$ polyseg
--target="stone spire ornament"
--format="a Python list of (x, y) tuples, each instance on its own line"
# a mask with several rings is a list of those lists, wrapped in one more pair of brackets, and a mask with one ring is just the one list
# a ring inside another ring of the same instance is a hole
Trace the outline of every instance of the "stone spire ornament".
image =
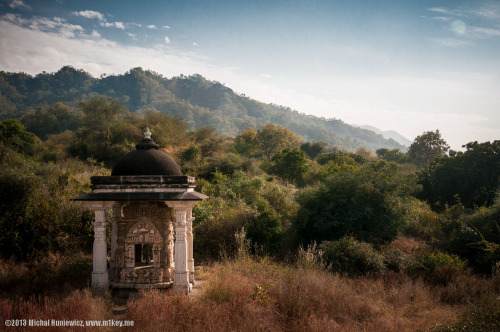
[(151, 133), (149, 127), (147, 127), (145, 132), (144, 133), (144, 139), (150, 140), (151, 138)]
[(144, 137), (141, 141), (140, 143), (136, 144), (136, 149), (141, 150), (155, 149), (157, 150), (159, 149), (159, 145), (156, 144), (151, 137), (151, 133), (149, 127), (147, 127), (144, 133)]

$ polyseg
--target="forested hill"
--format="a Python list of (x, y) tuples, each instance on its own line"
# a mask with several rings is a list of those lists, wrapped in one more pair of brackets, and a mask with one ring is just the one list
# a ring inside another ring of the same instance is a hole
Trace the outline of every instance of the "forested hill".
[(130, 111), (135, 112), (146, 109), (156, 109), (171, 116), (180, 115), (189, 125), (192, 130), (209, 125), (214, 127), (219, 133), (234, 136), (249, 127), (256, 128), (269, 123), (283, 126), (302, 136), (305, 141), (326, 140), (329, 144), (350, 150), (363, 146), (372, 150), (380, 148), (405, 149), (399, 143), (368, 130), (351, 126), (338, 119), (328, 119), (302, 114), (287, 107), (263, 103), (238, 94), (231, 89), (218, 82), (210, 81), (200, 75), (182, 76), (169, 79), (157, 73), (139, 68), (135, 68), (122, 75), (103, 75), (98, 79), (83, 71), (66, 66), (54, 73), (43, 73), (33, 76), (23, 73), (0, 72), (0, 120), (8, 117), (19, 118), (31, 110), (41, 105), (62, 102), (70, 105), (81, 99), (85, 99), (95, 93), (120, 99)]

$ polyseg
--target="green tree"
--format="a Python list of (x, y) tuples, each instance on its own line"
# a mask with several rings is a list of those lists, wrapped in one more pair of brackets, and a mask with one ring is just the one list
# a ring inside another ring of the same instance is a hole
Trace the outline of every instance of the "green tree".
[(236, 151), (240, 154), (251, 157), (255, 155), (259, 149), (258, 135), (257, 131), (253, 128), (249, 128), (245, 129), (242, 133), (236, 136), (234, 140), (234, 147)]
[(407, 153), (405, 153), (398, 149), (394, 149), (390, 150), (386, 148), (381, 148), (376, 150), (376, 153), (379, 158), (389, 161), (393, 161), (400, 164), (406, 163), (409, 161)]
[(404, 203), (414, 186), (410, 180), (399, 176), (397, 164), (377, 160), (358, 169), (342, 169), (326, 178), (322, 183), (304, 190), (298, 196), (298, 201), (300, 208), (293, 222), (296, 229), (302, 240), (307, 243), (314, 241), (319, 243), (325, 240), (336, 240), (346, 235), (352, 235), (359, 240), (376, 244), (386, 243), (394, 239), (403, 225)]
[(419, 198), (427, 200), (434, 208), (442, 209), (448, 204), (454, 204), (458, 197), (463, 205), (468, 208), (473, 208), (476, 206), (490, 206), (494, 203), (495, 196), (500, 185), (500, 141), (486, 142), (485, 143), (471, 142), (465, 145), (466, 152), (458, 152), (450, 151), (450, 156), (445, 156), (433, 160), (435, 161), (419, 172), (420, 182), (424, 188)]
[(305, 152), (310, 159), (315, 159), (319, 154), (324, 153), (326, 147), (328, 143), (326, 141), (322, 141), (320, 142), (309, 142), (303, 143), (300, 147), (301, 150)]
[(189, 162), (193, 161), (198, 158), (199, 154), (199, 149), (195, 146), (193, 145), (188, 148), (184, 150), (181, 154), (181, 158), (183, 162)]
[(305, 157), (305, 152), (298, 149), (293, 149), (287, 148), (277, 153), (272, 157), (272, 165), (270, 169), (271, 173), (279, 176), (279, 177), (296, 185), (302, 185), (304, 181), (304, 176), (308, 170), (309, 166)]
[(302, 140), (299, 136), (290, 130), (281, 126), (276, 126), (273, 124), (268, 124), (258, 129), (257, 134), (257, 138), (259, 142), (260, 148), (264, 153), (269, 162), (272, 156), (276, 153), (286, 148), (298, 148), (300, 145)]
[(96, 160), (110, 163), (123, 154), (134, 145), (137, 140), (140, 130), (132, 125), (127, 125), (124, 121), (128, 113), (121, 102), (110, 97), (96, 95), (88, 100), (82, 100), (77, 104), (84, 115), (83, 122), (83, 127), (78, 130), (77, 135), (77, 141), (73, 142), (70, 148), (73, 155), (85, 160), (90, 157), (95, 158)]
[(356, 149), (355, 154), (361, 157), (365, 160), (370, 161), (370, 160), (374, 160), (375, 158), (372, 151), (369, 150), (365, 147), (360, 147)]
[(59, 102), (48, 107), (40, 106), (34, 111), (28, 113), (22, 117), (21, 121), (25, 126), (28, 131), (32, 132), (44, 141), (52, 134), (57, 134), (67, 130), (76, 130), (81, 124), (81, 116), (72, 111), (69, 106)]
[(88, 191), (89, 176), (109, 174), (109, 171), (86, 165), (82, 162), (71, 160), (67, 162), (52, 163), (48, 164), (37, 162), (30, 158), (24, 158), (22, 163), (14, 165), (4, 162), (0, 171), (0, 256), (4, 258), (12, 257), (21, 260), (30, 260), (35, 258), (39, 255), (44, 256), (49, 252), (66, 254), (76, 251), (91, 252), (92, 244), (92, 213), (81, 205), (70, 201), (70, 199), (83, 191)]
[(439, 130), (434, 131), (428, 131), (416, 137), (414, 141), (411, 145), (408, 151), (409, 156), (416, 164), (420, 166), (430, 163), (434, 158), (445, 155), (448, 150), (449, 150), (449, 146), (443, 138), (442, 140)]
[(141, 132), (147, 127), (149, 127), (152, 133), (152, 137), (156, 143), (162, 147), (173, 146), (181, 146), (186, 144), (189, 140), (187, 129), (187, 125), (181, 118), (176, 116), (174, 117), (169, 116), (164, 113), (151, 110), (146, 110), (144, 113), (144, 117), (141, 123)]
[(4, 119), (0, 124), (0, 143), (20, 153), (25, 154), (32, 156), (35, 152), (38, 145), (37, 142), (36, 136), (32, 133), (25, 130), (23, 125), (19, 121), (15, 119)]
[(194, 141), (199, 148), (201, 152), (201, 156), (204, 157), (212, 156), (223, 151), (223, 138), (219, 135), (217, 135), (215, 128), (210, 126), (206, 126), (198, 129), (194, 134)]
[(232, 252), (235, 248), (234, 233), (244, 227), (250, 240), (267, 252), (277, 253), (282, 246), (285, 231), (297, 209), (297, 205), (294, 199), (294, 189), (275, 182), (271, 182), (263, 176), (253, 176), (240, 170), (228, 175), (216, 171), (210, 182), (204, 181), (202, 191), (211, 197), (194, 207), (193, 213), (196, 218), (195, 232), (197, 240), (194, 244), (197, 250), (204, 255), (210, 252), (211, 258), (217, 258), (222, 250)]
[(351, 165), (362, 164), (366, 162), (364, 158), (360, 155), (356, 154), (341, 152), (335, 152), (331, 153), (323, 153), (317, 156), (317, 162), (321, 165), (325, 165), (332, 161), (338, 165)]

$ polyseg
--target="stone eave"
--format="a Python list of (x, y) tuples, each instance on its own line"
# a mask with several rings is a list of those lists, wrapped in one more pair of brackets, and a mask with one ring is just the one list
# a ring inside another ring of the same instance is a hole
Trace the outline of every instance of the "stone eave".
[(208, 196), (194, 191), (188, 192), (96, 192), (84, 194), (71, 199), (74, 201), (200, 201), (208, 198)]
[(195, 186), (195, 178), (191, 176), (184, 176), (186, 175), (178, 176), (150, 175), (139, 175), (125, 176), (91, 176), (91, 182), (93, 186), (112, 185), (143, 185), (147, 184), (168, 186), (171, 185), (176, 187), (181, 186)]

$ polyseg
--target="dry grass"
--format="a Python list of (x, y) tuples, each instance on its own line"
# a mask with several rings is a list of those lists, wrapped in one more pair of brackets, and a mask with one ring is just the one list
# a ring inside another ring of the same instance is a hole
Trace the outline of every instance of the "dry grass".
[[(30, 299), (10, 298), (6, 298), (0, 299), (0, 312), (1, 322), (0, 331), (3, 327), (4, 320), (19, 319), (50, 320), (104, 320), (110, 318), (110, 311), (109, 306), (103, 298), (99, 297), (93, 297), (89, 290), (82, 291), (76, 290), (66, 297), (62, 298), (58, 298), (46, 296), (32, 297)], [(24, 331), (33, 330), (32, 326), (11, 328), (17, 331)], [(36, 331), (53, 331), (54, 327), (37, 327)], [(73, 331), (81, 331), (82, 327), (76, 327), (72, 329), (68, 327), (64, 330)]]
[[(390, 272), (377, 279), (364, 278), (348, 279), (321, 270), (297, 268), (274, 263), (267, 259), (252, 259), (247, 256), (235, 260), (216, 263), (203, 271), (203, 289), (194, 297), (175, 296), (169, 293), (148, 292), (130, 304), (127, 318), (136, 321), (135, 330), (168, 331), (178, 331), (188, 329), (195, 331), (397, 331), (427, 330), (438, 323), (454, 323), (467, 303), (478, 299), (481, 292), (492, 292), (491, 282), (473, 277), (462, 276), (445, 287), (427, 285), (420, 280), (414, 280), (401, 274)], [(467, 291), (473, 284), (476, 291), (466, 296)]]
[(90, 274), (92, 270), (91, 264), (92, 260), (91, 256), (79, 253), (74, 255), (66, 256), (58, 254), (49, 254), (42, 259), (29, 263), (22, 263), (11, 260), (6, 260), (0, 259), (0, 297), (12, 297), (17, 296), (28, 298), (34, 295), (53, 295), (57, 296), (71, 293), (74, 289), (83, 289), (88, 288), (90, 281)]
[[(200, 282), (196, 292), (192, 296), (175, 295), (170, 292), (148, 291), (129, 303), (129, 309), (121, 319), (134, 320), (135, 326), (126, 330), (135, 331), (356, 331), (413, 331), (430, 329), (438, 323), (451, 324), (457, 322), (464, 309), (481, 300), (483, 294), (498, 294), (493, 280), (461, 274), (448, 273), (446, 285), (429, 283), (391, 270), (376, 278), (346, 278), (330, 273), (323, 267), (306, 268), (279, 264), (267, 258), (252, 258), (245, 254), (236, 259), (219, 262), (197, 269), (197, 278)], [(59, 294), (39, 295), (22, 298), (4, 294), (0, 299), (0, 318), (5, 319), (25, 318), (38, 319), (61, 319), (104, 320), (112, 318), (110, 298), (92, 297), (88, 290), (75, 290), (70, 292), (64, 291)], [(24, 282), (26, 277), (31, 275), (27, 266), (22, 264), (16, 267), (10, 261), (0, 265), (0, 279), (12, 285)]]
[(405, 236), (400, 236), (394, 241), (390, 244), (386, 250), (394, 249), (399, 250), (408, 254), (413, 255), (418, 255), (422, 253), (426, 249), (428, 249), (425, 241), (413, 237)]

